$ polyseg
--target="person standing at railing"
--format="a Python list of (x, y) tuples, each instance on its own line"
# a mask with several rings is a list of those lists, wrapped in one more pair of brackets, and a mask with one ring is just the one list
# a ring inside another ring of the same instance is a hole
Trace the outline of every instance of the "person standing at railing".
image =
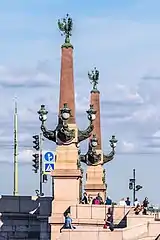
[(92, 204), (98, 205), (103, 204), (103, 200), (101, 196), (100, 197), (100, 193), (98, 193), (96, 197), (93, 199)]
[(106, 198), (105, 205), (112, 205), (112, 201), (110, 197), (109, 196)]
[(124, 198), (122, 198), (119, 202), (119, 206), (126, 206), (126, 203)]
[(140, 205), (140, 203), (136, 197), (134, 204), (135, 208), (137, 205)]
[(125, 201), (127, 206), (130, 206), (131, 204), (131, 202), (128, 196), (126, 200), (127, 201)]
[(92, 196), (90, 195), (88, 195), (88, 204), (91, 205), (93, 200)]
[(146, 197), (143, 202), (143, 206), (142, 204), (143, 208), (142, 214), (144, 215), (147, 215), (147, 210), (149, 202), (147, 197)]
[(86, 192), (84, 192), (82, 202), (82, 204), (88, 204), (88, 197)]

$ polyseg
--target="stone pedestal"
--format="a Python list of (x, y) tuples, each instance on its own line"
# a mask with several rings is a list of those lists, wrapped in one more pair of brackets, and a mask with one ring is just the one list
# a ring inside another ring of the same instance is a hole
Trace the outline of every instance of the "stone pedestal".
[[(105, 179), (104, 170), (101, 164), (100, 165), (94, 166), (88, 166), (86, 175), (86, 179), (85, 190), (87, 193), (87, 194), (93, 196), (91, 197), (95, 197), (99, 192), (104, 202), (106, 198), (106, 188)], [(102, 151), (100, 150), (96, 150), (97, 154), (101, 154), (101, 162), (103, 162), (103, 158)]]
[(87, 193), (87, 194), (92, 196), (93, 197), (94, 197), (98, 194), (96, 193), (100, 193), (100, 194), (103, 199), (104, 202), (106, 198), (106, 186), (104, 182), (103, 184), (104, 172), (103, 174), (103, 169), (101, 165), (98, 166), (89, 166), (87, 170), (86, 179), (85, 190)]
[[(88, 195), (92, 195), (92, 197), (94, 197), (98, 194), (96, 193), (100, 193), (102, 197), (104, 202), (106, 198), (106, 187), (104, 174), (102, 165), (101, 164), (97, 166), (88, 166), (86, 176), (86, 180), (85, 191), (86, 191)], [(94, 124), (94, 127), (93, 134), (95, 134), (98, 141), (97, 143), (96, 152), (97, 154), (101, 154), (101, 163), (103, 163), (103, 153), (101, 143), (101, 131), (100, 112), (100, 93), (97, 89), (96, 91), (91, 91), (91, 99), (90, 101), (92, 105), (93, 103), (94, 108), (97, 112), (96, 113), (96, 118), (93, 124)], [(90, 137), (92, 138), (93, 135)]]
[(78, 169), (77, 161), (78, 159), (78, 150), (75, 143), (76, 143), (77, 139), (77, 128), (75, 124), (69, 124), (69, 128), (71, 129), (75, 129), (76, 134), (75, 138), (71, 144), (69, 145), (61, 145), (57, 146), (56, 153), (56, 157), (55, 168), (53, 172), (51, 174), (53, 178), (54, 176), (54, 199), (52, 203), (52, 214), (49, 220), (49, 221), (51, 225), (51, 239), (55, 239), (59, 236), (60, 228), (63, 226), (64, 222), (64, 212), (72, 205), (79, 204), (80, 200), (80, 193), (81, 189), (80, 188), (82, 175), (80, 169)]

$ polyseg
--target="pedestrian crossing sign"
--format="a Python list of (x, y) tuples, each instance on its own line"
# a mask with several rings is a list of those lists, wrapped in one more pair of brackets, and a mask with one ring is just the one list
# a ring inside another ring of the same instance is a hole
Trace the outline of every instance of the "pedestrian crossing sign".
[(45, 163), (44, 166), (44, 172), (49, 174), (51, 172), (54, 170), (54, 163)]

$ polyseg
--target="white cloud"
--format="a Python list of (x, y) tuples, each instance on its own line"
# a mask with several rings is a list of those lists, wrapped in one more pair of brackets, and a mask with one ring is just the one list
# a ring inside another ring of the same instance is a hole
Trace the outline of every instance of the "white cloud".
[(120, 84), (118, 83), (115, 88), (116, 92), (114, 95), (119, 98), (119, 101), (126, 101), (126, 102), (128, 101), (138, 103), (142, 103), (144, 102), (143, 99), (137, 91), (137, 89), (129, 86), (128, 85)]
[(149, 105), (145, 106), (144, 104), (144, 107), (141, 107), (143, 108), (136, 111), (132, 114), (132, 120), (136, 121), (141, 123), (141, 122), (149, 124), (149, 122), (153, 120), (154, 122), (158, 120), (159, 120), (159, 113), (160, 115), (159, 111), (158, 113), (157, 110), (156, 106), (152, 105)]
[[(10, 69), (5, 66), (0, 65), (0, 86), (5, 87), (34, 87), (34, 86), (38, 87), (42, 87), (51, 86), (53, 83), (52, 75), (53, 74), (44, 72), (38, 68), (37, 70), (35, 69)], [(40, 71), (37, 71), (38, 70)]]
[(127, 153), (131, 152), (131, 153), (135, 151), (135, 147), (134, 143), (125, 141), (122, 142), (121, 151)]
[(153, 135), (154, 138), (160, 138), (160, 130), (156, 131)]

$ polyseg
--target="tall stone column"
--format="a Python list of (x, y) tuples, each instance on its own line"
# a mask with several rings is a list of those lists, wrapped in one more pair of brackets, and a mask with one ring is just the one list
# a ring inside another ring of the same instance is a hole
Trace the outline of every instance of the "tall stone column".
[[(91, 104), (93, 104), (96, 111), (96, 118), (94, 122), (94, 129), (93, 134), (95, 134), (97, 139), (96, 153), (99, 154), (101, 154), (101, 160), (98, 165), (94, 166), (88, 166), (86, 176), (86, 181), (85, 190), (86, 192), (94, 197), (97, 193), (100, 193), (103, 199), (105, 200), (106, 196), (106, 187), (104, 174), (105, 174), (103, 167), (101, 164), (103, 163), (103, 153), (101, 143), (101, 130), (100, 111), (100, 92), (96, 89), (91, 91), (91, 95), (90, 100)], [(93, 136), (93, 135), (89, 138), (91, 139)]]
[[(53, 204), (53, 210), (54, 214), (60, 214), (62, 215), (69, 205), (75, 204), (79, 204), (79, 183), (81, 176), (82, 178), (80, 168), (79, 170), (77, 166), (78, 152), (77, 147), (75, 143), (77, 142), (77, 127), (75, 121), (75, 98), (74, 89), (73, 66), (73, 46), (64, 44), (62, 45), (61, 60), (61, 64), (60, 87), (59, 110), (60, 111), (63, 107), (66, 102), (68, 107), (71, 111), (71, 116), (68, 121), (68, 126), (70, 129), (75, 131), (75, 137), (69, 145), (67, 143), (66, 145), (62, 144), (58, 145), (56, 149), (56, 162), (54, 171), (51, 173), (54, 178), (54, 196), (55, 196)], [(69, 185), (72, 191), (67, 191)]]
[(95, 67), (90, 74), (89, 72), (88, 76), (93, 86), (91, 93), (91, 97), (90, 101), (93, 106), (94, 104), (94, 107), (96, 111), (96, 118), (93, 124), (94, 124), (94, 130), (90, 138), (89, 142), (88, 151), (86, 155), (81, 155), (81, 161), (85, 162), (88, 166), (86, 175), (86, 179), (85, 190), (86, 192), (94, 197), (99, 193), (100, 193), (104, 201), (105, 201), (106, 197), (106, 191), (105, 174), (105, 170), (103, 169), (103, 165), (113, 159), (115, 152), (115, 148), (117, 140), (116, 141), (115, 136), (112, 136), (112, 139), (110, 140), (111, 152), (107, 155), (104, 154), (102, 149), (101, 142), (101, 130), (100, 99), (100, 93), (97, 88), (98, 83), (99, 79), (99, 72)]
[(75, 98), (74, 83), (73, 64), (73, 47), (70, 43), (70, 45), (63, 44), (61, 50), (62, 48), (61, 57), (61, 62), (60, 81), (60, 86), (59, 105), (59, 112), (63, 107), (65, 102), (71, 110), (71, 116), (69, 120), (69, 123), (71, 123), (75, 124)]

